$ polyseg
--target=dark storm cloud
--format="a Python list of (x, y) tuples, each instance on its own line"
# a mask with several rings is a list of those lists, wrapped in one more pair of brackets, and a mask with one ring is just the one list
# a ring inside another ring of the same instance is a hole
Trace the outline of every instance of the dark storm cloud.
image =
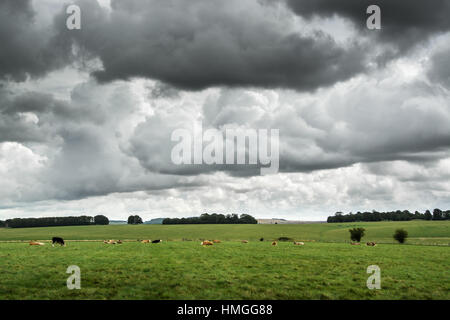
[(34, 23), (35, 17), (35, 13), (30, 0), (2, 0), (0, 3), (0, 41), (1, 45), (0, 54), (0, 79), (8, 79), (16, 81), (23, 81), (29, 76), (35, 77), (43, 75), (50, 70), (63, 66), (69, 61), (70, 43), (61, 38), (54, 38), (53, 33), (51, 29), (41, 29), (36, 27)]
[[(145, 77), (159, 80), (179, 88), (196, 90), (219, 85), (232, 86), (284, 87), (300, 90), (309, 90), (347, 79), (365, 69), (364, 50), (357, 44), (339, 45), (328, 35), (318, 32), (311, 36), (286, 31), (283, 23), (275, 19), (273, 7), (257, 1), (184, 1), (178, 0), (112, 1), (112, 11), (110, 15), (95, 1), (78, 1), (83, 14), (81, 30), (73, 31), (60, 27), (60, 37), (72, 39), (82, 50), (100, 58), (104, 69), (95, 73), (96, 78), (103, 82), (134, 77)], [(62, 14), (56, 20), (56, 25), (64, 25), (66, 15)]]
[[(315, 16), (324, 17), (329, 17), (336, 15), (349, 19), (354, 24), (356, 28), (368, 35), (376, 35), (380, 41), (394, 45), (402, 51), (411, 47), (427, 39), (432, 35), (441, 32), (446, 32), (450, 30), (450, 21), (449, 17), (450, 7), (450, 2), (446, 0), (432, 0), (427, 2), (415, 0), (348, 0), (344, 1), (326, 0), (286, 0), (287, 4), (298, 14), (306, 18), (310, 18)], [(382, 30), (378, 31), (371, 31), (366, 28), (366, 22), (368, 15), (366, 11), (369, 5), (378, 5), (381, 9), (381, 16)]]

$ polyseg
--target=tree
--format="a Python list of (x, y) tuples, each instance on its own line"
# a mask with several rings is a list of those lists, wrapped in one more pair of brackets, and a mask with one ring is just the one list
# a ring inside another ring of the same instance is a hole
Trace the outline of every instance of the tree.
[(425, 215), (424, 213), (425, 220), (432, 220), (432, 216), (429, 210), (426, 210)]
[(128, 219), (127, 223), (130, 224), (142, 224), (143, 222), (142, 218), (137, 215), (132, 215), (128, 217)]
[(432, 219), (435, 220), (443, 220), (443, 212), (439, 209), (434, 209), (433, 211), (433, 215)]
[(365, 233), (365, 229), (363, 228), (352, 228), (354, 229), (349, 229), (349, 231), (351, 235), (350, 237), (352, 241), (360, 242), (362, 237), (363, 237)]
[(94, 224), (97, 225), (107, 225), (109, 224), (109, 220), (106, 216), (102, 215), (96, 215), (94, 218)]
[(406, 230), (402, 229), (397, 229), (392, 237), (396, 240), (401, 244), (405, 242), (407, 237), (408, 237), (408, 232)]

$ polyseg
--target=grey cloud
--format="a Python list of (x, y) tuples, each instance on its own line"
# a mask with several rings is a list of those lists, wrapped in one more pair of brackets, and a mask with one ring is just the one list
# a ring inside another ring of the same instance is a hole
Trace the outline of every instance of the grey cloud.
[[(417, 0), (379, 0), (375, 1), (369, 0), (350, 0), (346, 1), (324, 0), (316, 0), (312, 1), (304, 0), (286, 0), (289, 7), (298, 14), (306, 18), (310, 18), (315, 16), (324, 17), (329, 17), (336, 15), (349, 19), (360, 32), (368, 36), (374, 36), (379, 40), (394, 46), (401, 52), (418, 44), (435, 34), (450, 31), (450, 21), (447, 16), (450, 11), (450, 2), (443, 0), (433, 0), (425, 2)], [(366, 13), (367, 8), (373, 4), (378, 5), (381, 9), (382, 30), (371, 31), (366, 28), (366, 21), (368, 16)]]
[[(313, 37), (286, 31), (284, 25), (273, 17), (273, 7), (257, 0), (239, 1), (188, 1), (175, 0), (165, 1), (152, 0), (138, 1), (112, 1), (112, 11), (110, 15), (94, 1), (79, 1), (83, 14), (82, 29), (74, 32), (60, 27), (60, 38), (72, 39), (82, 50), (100, 58), (104, 69), (93, 73), (100, 82), (137, 77), (153, 78), (183, 89), (196, 90), (214, 86), (232, 86), (286, 87), (298, 90), (310, 90), (348, 79), (365, 70), (365, 56), (363, 48), (355, 42), (344, 46), (337, 43), (329, 36), (318, 31)], [(63, 23), (65, 14), (56, 18), (56, 26)]]
[(54, 37), (54, 30), (45, 28), (38, 28), (34, 23), (35, 14), (31, 0), (4, 0), (0, 2), (0, 41), (2, 48), (0, 51), (0, 79), (7, 79), (15, 81), (24, 81), (28, 76), (35, 77), (43, 76), (49, 71), (66, 65), (70, 60), (70, 43), (63, 38), (58, 38)]

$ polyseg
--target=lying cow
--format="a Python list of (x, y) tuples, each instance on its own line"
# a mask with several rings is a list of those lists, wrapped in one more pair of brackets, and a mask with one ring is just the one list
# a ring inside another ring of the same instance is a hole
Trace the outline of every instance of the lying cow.
[(272, 246), (276, 246), (277, 244), (276, 240), (275, 242), (274, 240), (272, 243)]
[(367, 242), (366, 245), (369, 246), (376, 246), (376, 243), (374, 242)]
[(37, 245), (42, 246), (45, 244), (41, 242), (31, 241), (30, 240), (29, 245)]
[(62, 246), (65, 246), (65, 243), (63, 239), (59, 237), (53, 237), (52, 240), (52, 246), (53, 246), (56, 244), (54, 243), (59, 244)]
[(152, 243), (160, 243), (163, 241), (160, 239), (156, 239), (158, 240), (153, 240)]
[(304, 242), (294, 242), (294, 245), (304, 245)]
[(203, 241), (202, 240), (201, 245), (204, 246), (209, 245), (207, 246), (212, 245), (213, 245), (213, 242), (209, 241)]
[(150, 240), (142, 240), (141, 243), (150, 243)]
[(221, 241), (219, 240), (213, 240), (213, 243), (221, 243)]
[(115, 244), (118, 243), (114, 240), (107, 240), (109, 241), (105, 240), (104, 243), (107, 244)]

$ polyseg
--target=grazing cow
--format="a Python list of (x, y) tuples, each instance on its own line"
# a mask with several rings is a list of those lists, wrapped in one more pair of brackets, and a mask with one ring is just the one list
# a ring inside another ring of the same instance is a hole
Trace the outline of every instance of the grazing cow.
[(213, 240), (213, 243), (221, 243), (221, 241), (219, 240)]
[(30, 240), (29, 245), (38, 245), (41, 246), (45, 244), (41, 242), (31, 241)]
[(272, 243), (272, 246), (276, 246), (277, 244), (276, 240), (275, 242), (274, 240)]
[(52, 245), (53, 247), (55, 243), (58, 244), (62, 245), (60, 246), (65, 246), (65, 243), (63, 239), (59, 237), (53, 237), (52, 240)]
[(294, 242), (294, 245), (304, 245), (304, 242)]
[(244, 243), (248, 243), (250, 241), (246, 240), (242, 240), (241, 242)]
[(366, 245), (369, 246), (376, 246), (376, 243), (374, 242), (367, 242)]
[(159, 239), (157, 240), (153, 240), (152, 243), (160, 243), (163, 241)]
[(150, 243), (150, 240), (142, 240), (141, 243)]
[(358, 243), (351, 243), (351, 245), (360, 245), (360, 243), (356, 242)]
[(201, 244), (202, 246), (209, 245), (213, 245), (213, 242), (209, 241), (202, 241)]

